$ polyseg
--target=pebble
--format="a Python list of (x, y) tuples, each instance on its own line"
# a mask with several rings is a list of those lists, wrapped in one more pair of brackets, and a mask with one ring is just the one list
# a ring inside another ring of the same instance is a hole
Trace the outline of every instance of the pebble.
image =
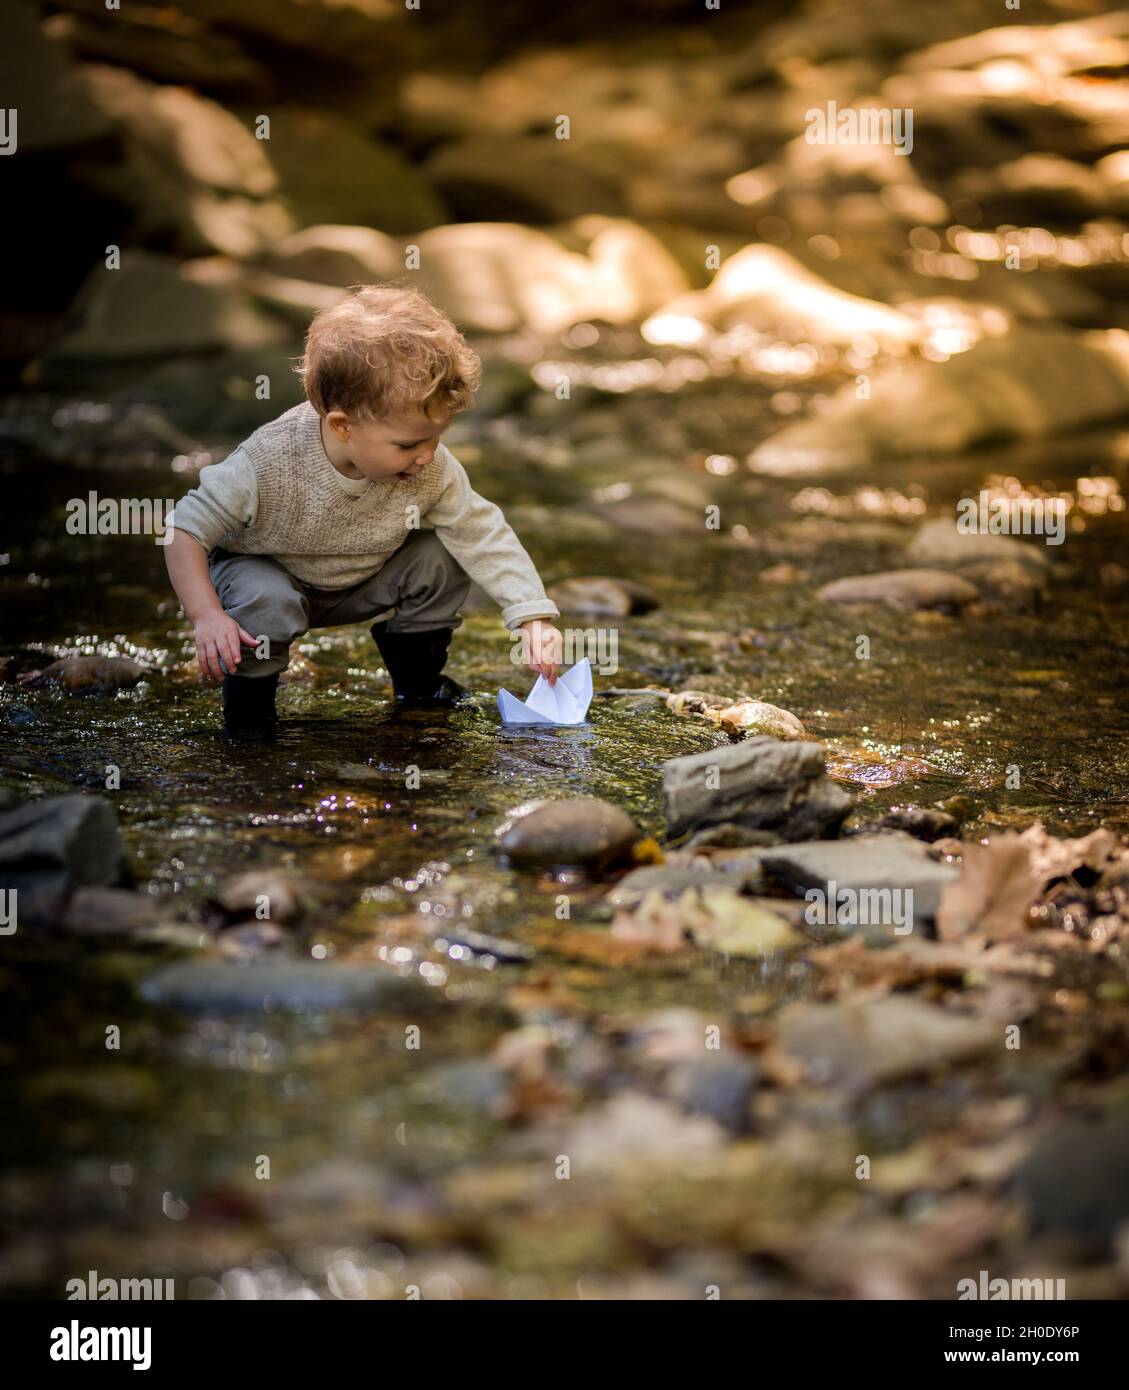
[(265, 960), (239, 964), (208, 960), (186, 960), (164, 967), (145, 979), (140, 986), (140, 993), (149, 1004), (176, 1007), (199, 1013), (235, 1013), (271, 1010), (299, 1011), (354, 1008), (374, 1012), (416, 1010), (441, 1004), (442, 994), (413, 977), (403, 977), (381, 968), (297, 960), (275, 961)]
[(124, 657), (90, 656), (69, 656), (53, 662), (40, 671), (34, 671), (19, 677), (19, 684), (30, 687), (58, 686), (71, 693), (86, 691), (93, 693), (128, 688), (138, 683), (142, 678), (153, 674), (132, 660)]

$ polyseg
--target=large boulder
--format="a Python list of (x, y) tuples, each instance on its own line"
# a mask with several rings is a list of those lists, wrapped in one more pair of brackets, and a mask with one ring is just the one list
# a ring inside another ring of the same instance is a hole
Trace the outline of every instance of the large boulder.
[(185, 87), (150, 83), (123, 68), (89, 64), (81, 73), (86, 97), (119, 133), (124, 157), (114, 164), (91, 162), (78, 171), (79, 180), (101, 196), (115, 198), (133, 211), (133, 239), (160, 239), (185, 255), (216, 251), (235, 256), (250, 256), (266, 249), (293, 230), (295, 224), (279, 197), (279, 181), (268, 156), (268, 143), (255, 138), (252, 121), (244, 121), (218, 103)]
[(923, 333), (921, 322), (895, 308), (834, 288), (779, 247), (751, 244), (724, 261), (708, 289), (688, 293), (661, 306), (643, 326), (648, 341), (661, 344), (695, 341), (695, 324), (724, 331), (744, 324), (759, 331), (782, 332), (820, 342), (848, 345), (863, 333), (888, 346), (915, 343)]
[(69, 898), (79, 888), (115, 885), (128, 877), (127, 853), (118, 829), (116, 815), (109, 802), (96, 796), (71, 794), (34, 801), (0, 814), (0, 888), (14, 893), (19, 925), (48, 926), (57, 924)]
[[(465, 331), (510, 332), (523, 328), (548, 334), (593, 317), (617, 324), (639, 322), (659, 304), (685, 288), (687, 282), (680, 268), (655, 237), (633, 223), (593, 217), (580, 219), (558, 235), (510, 223), (465, 223), (433, 228), (417, 238), (420, 256), (419, 284)], [(584, 246), (584, 251), (568, 249), (562, 239)]]
[(748, 460), (756, 472), (787, 473), (864, 465), (880, 459), (963, 452), (978, 443), (999, 438), (1037, 438), (1129, 415), (1129, 334), (1122, 330), (1079, 332), (1066, 329), (1030, 326), (988, 339), (942, 363), (916, 363), (875, 378), (869, 399), (858, 399), (854, 383), (837, 391), (825, 413), (789, 427), (757, 447)]
[(76, 325), (46, 349), (42, 361), (46, 367), (63, 362), (146, 362), (155, 358), (227, 348), (248, 349), (261, 348), (284, 342), (289, 335), (284, 323), (259, 311), (243, 293), (199, 282), (173, 259), (137, 249), (127, 251), (118, 270), (100, 267), (91, 272), (71, 311)]
[(663, 792), (669, 835), (676, 836), (699, 827), (726, 822), (771, 831), (788, 840), (806, 840), (837, 832), (851, 805), (850, 795), (826, 776), (824, 746), (807, 741), (783, 742), (768, 736), (759, 736), (740, 743), (666, 761), (663, 765)]

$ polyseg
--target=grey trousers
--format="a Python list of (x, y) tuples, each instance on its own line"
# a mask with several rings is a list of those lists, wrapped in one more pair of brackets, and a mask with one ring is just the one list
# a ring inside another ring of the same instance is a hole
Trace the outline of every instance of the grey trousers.
[(209, 556), (210, 577), (225, 612), (253, 636), (269, 638), (268, 654), (258, 657), (248, 646), (237, 674), (249, 677), (265, 676), (287, 669), (290, 643), (311, 629), (360, 622), (395, 610), (387, 625), (390, 632), (408, 633), (458, 627), (462, 621), (458, 611), (469, 591), (471, 579), (431, 529), (414, 531), (378, 572), (348, 589), (324, 590), (302, 583), (270, 556), (234, 553), (216, 547)]

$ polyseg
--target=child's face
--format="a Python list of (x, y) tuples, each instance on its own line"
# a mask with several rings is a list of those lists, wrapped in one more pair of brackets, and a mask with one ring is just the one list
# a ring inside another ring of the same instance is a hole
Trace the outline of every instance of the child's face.
[(450, 422), (450, 414), (431, 419), (421, 414), (414, 413), (372, 421), (358, 421), (339, 411), (331, 411), (325, 418), (343, 458), (362, 475), (373, 480), (413, 477), (428, 466), (433, 459), (443, 433)]

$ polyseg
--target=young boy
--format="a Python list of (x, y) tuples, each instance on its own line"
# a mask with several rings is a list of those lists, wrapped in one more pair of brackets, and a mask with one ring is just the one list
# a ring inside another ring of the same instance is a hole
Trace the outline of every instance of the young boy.
[(199, 484), (177, 503), (172, 514), (173, 539), (164, 547), (169, 576), (194, 630), (202, 681), (222, 682), (225, 725), (231, 733), (273, 730), (278, 676), (287, 667), (290, 643), (312, 628), (351, 623), (389, 614), (370, 628), (401, 705), (446, 706), (467, 692), (442, 672), (472, 578), (500, 605), (505, 626), (522, 637), (528, 665), (555, 683), (564, 640), (549, 619), (559, 616), (527, 554), (497, 506), (473, 492), (463, 467), (439, 440), (454, 414), (471, 406), (481, 364), (448, 317), (415, 289), (368, 286), (313, 318), (299, 367), (308, 399), (252, 433), (224, 462), (201, 469)]

